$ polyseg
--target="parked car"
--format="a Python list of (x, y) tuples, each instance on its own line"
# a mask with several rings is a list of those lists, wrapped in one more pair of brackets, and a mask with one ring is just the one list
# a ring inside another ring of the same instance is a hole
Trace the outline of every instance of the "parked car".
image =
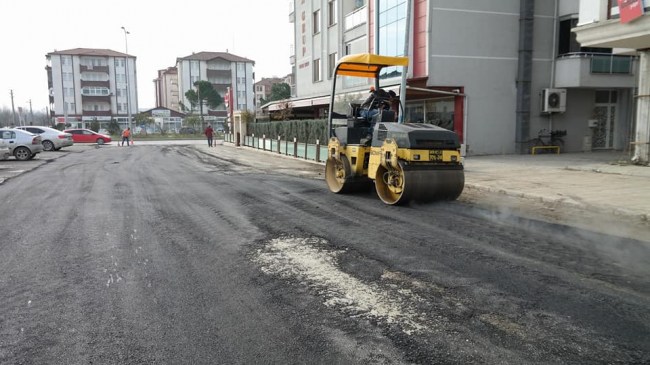
[(195, 134), (197, 133), (195, 128), (189, 127), (183, 127), (179, 129), (179, 134)]
[(8, 144), (5, 140), (0, 138), (0, 160), (6, 160), (11, 154), (9, 147), (8, 149)]
[(41, 136), (43, 146), (45, 151), (52, 151), (61, 149), (63, 147), (72, 146), (74, 142), (70, 133), (66, 133), (56, 129), (48, 127), (42, 126), (20, 126), (15, 129), (21, 129)]
[(96, 143), (100, 145), (105, 143), (109, 143), (112, 141), (110, 136), (98, 133), (88, 129), (83, 129), (80, 128), (76, 129), (67, 129), (63, 131), (66, 133), (71, 133), (74, 143)]
[(4, 140), (8, 145), (11, 154), (18, 160), (24, 161), (32, 159), (39, 153), (43, 151), (42, 138), (38, 135), (23, 130), (12, 128), (0, 128), (0, 139)]

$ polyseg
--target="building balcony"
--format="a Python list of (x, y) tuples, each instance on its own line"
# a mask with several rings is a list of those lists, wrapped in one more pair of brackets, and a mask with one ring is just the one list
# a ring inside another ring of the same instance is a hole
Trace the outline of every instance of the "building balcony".
[(584, 47), (618, 48), (639, 49), (644, 49), (650, 47), (650, 14), (646, 14), (640, 18), (628, 23), (623, 24), (617, 19), (613, 19), (596, 22), (586, 23), (572, 29), (576, 36), (576, 40)]
[(84, 102), (101, 102), (106, 103), (106, 102), (110, 104), (111, 99), (112, 95), (99, 96), (101, 95), (81, 95), (83, 103)]
[(208, 79), (229, 78), (233, 75), (230, 69), (225, 70), (221, 70), (207, 69), (206, 71), (207, 77)]
[(80, 72), (84, 72), (88, 71), (93, 72), (102, 72), (109, 73), (109, 67), (107, 66), (92, 66), (80, 65)]
[(110, 110), (106, 111), (101, 111), (87, 110), (83, 110), (83, 116), (93, 117), (106, 116), (112, 116), (112, 112)]
[(556, 61), (555, 86), (561, 88), (581, 87), (586, 88), (631, 88), (635, 87), (637, 81), (635, 76), (638, 63), (636, 57), (594, 53), (571, 53), (560, 56)]
[(83, 89), (83, 87), (103, 87), (111, 89), (110, 88), (110, 81), (90, 81), (82, 80), (80, 81), (80, 85)]
[(363, 6), (350, 13), (345, 16), (344, 21), (344, 26), (345, 32), (349, 30), (366, 23), (368, 16), (368, 12), (367, 7)]

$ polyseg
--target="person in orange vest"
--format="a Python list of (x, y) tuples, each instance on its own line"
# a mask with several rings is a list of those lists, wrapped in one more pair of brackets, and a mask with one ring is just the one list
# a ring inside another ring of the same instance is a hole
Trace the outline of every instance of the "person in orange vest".
[(122, 145), (123, 147), (125, 140), (127, 144), (127, 146), (129, 146), (130, 134), (130, 127), (127, 127), (122, 133)]

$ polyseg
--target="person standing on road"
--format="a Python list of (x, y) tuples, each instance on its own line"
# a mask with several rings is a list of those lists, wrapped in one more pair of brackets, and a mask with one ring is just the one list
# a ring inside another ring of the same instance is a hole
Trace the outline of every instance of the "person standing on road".
[(130, 144), (129, 145), (130, 135), (130, 127), (127, 127), (122, 133), (122, 141), (121, 145), (123, 146), (125, 141), (126, 141), (128, 147)]
[(213, 147), (213, 129), (209, 123), (208, 125), (204, 132), (207, 138), (208, 144), (209, 147)]

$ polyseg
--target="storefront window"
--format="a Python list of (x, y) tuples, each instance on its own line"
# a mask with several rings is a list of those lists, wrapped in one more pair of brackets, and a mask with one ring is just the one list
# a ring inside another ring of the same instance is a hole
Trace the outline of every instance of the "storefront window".
[(405, 110), (405, 122), (416, 123), (421, 123), (432, 124), (450, 130), (454, 131), (454, 97), (445, 97), (433, 99), (407, 102)]

